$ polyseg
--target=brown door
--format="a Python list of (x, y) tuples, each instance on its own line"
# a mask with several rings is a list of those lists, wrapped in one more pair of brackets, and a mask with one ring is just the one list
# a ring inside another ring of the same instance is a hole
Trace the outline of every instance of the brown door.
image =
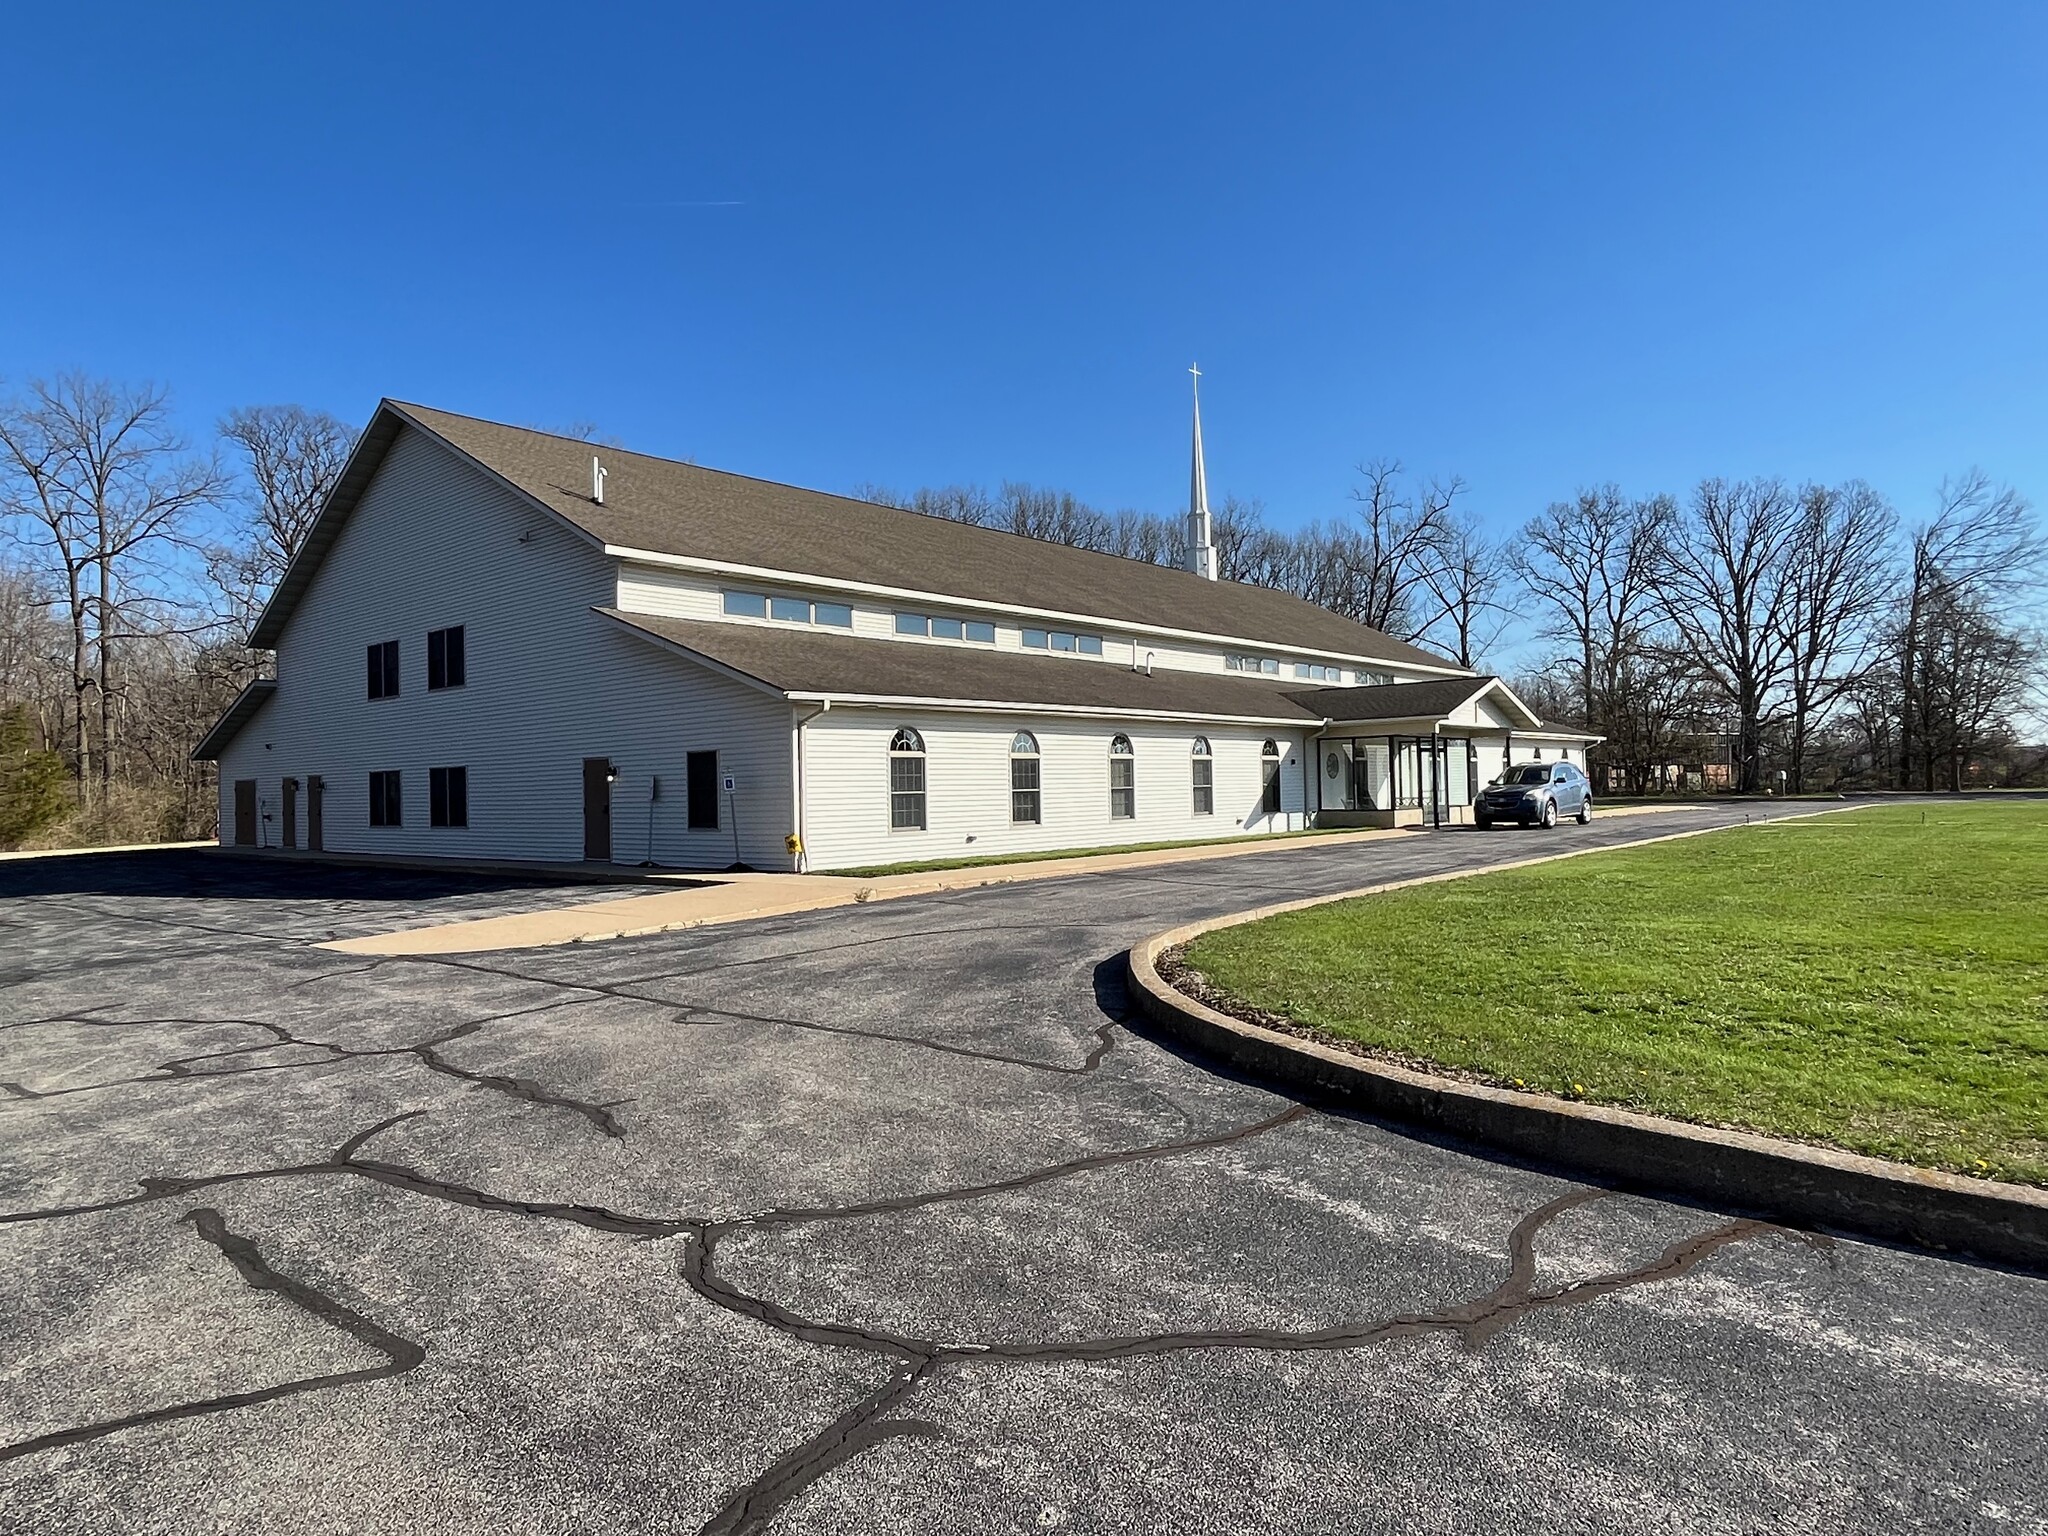
[(234, 782), (234, 816), (233, 843), (237, 846), (255, 846), (257, 841), (257, 781), (249, 778)]
[(584, 856), (586, 861), (608, 862), (612, 859), (611, 802), (612, 764), (608, 758), (587, 758), (583, 760)]
[(299, 783), (297, 779), (288, 777), (282, 780), (281, 791), (281, 847), (288, 849), (296, 849), (297, 803)]
[(306, 846), (308, 851), (318, 852), (323, 850), (323, 813), (324, 781), (319, 775), (309, 775), (306, 782), (307, 796), (307, 835)]

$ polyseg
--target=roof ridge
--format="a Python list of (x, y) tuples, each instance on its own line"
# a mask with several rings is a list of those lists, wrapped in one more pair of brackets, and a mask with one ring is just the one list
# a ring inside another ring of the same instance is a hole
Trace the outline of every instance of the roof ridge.
[[(884, 503), (622, 448), (607, 450), (582, 438), (387, 398), (379, 412), (417, 427), (536, 499), (607, 547), (665, 554), (704, 553), (674, 542), (715, 528), (721, 532), (729, 564), (790, 571), (809, 569), (871, 585), (900, 585), (905, 571), (968, 578), (968, 585), (926, 586), (965, 601), (987, 601), (1109, 625), (1132, 624), (1169, 633), (1184, 631), (1221, 642), (1334, 655), (1455, 675), (1465, 671), (1450, 659), (1287, 590), (1244, 581), (1213, 581), (1179, 566), (1067, 544), (1007, 528), (962, 522)], [(629, 480), (604, 504), (562, 481), (570, 451), (616, 454)], [(840, 534), (831, 570), (789, 562), (820, 557)], [(886, 580), (874, 562), (886, 554), (896, 574)]]
[[(1072, 551), (1076, 555), (1123, 561), (1150, 570), (1162, 570), (1192, 576), (1196, 573), (1136, 556), (1072, 545), (1003, 527), (936, 516), (896, 504), (699, 463), (614, 445), (602, 444), (563, 433), (386, 397), (386, 403), (406, 412), (425, 412), (509, 431), (519, 432), (617, 453), (671, 467), (730, 478), (783, 491), (795, 491), (938, 523), (1024, 540), (1036, 548)], [(1307, 603), (1300, 595), (1283, 589), (1218, 577), (1217, 584), (1273, 592)]]

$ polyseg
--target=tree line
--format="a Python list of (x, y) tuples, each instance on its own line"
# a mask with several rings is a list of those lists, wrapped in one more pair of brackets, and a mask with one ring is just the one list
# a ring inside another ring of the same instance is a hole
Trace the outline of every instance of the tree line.
[[(1534, 640), (1546, 649), (1509, 680), (1540, 715), (1603, 735), (1592, 764), (1607, 786), (1641, 793), (1704, 780), (1742, 792), (1849, 787), (1959, 790), (1975, 784), (2048, 783), (2048, 752), (2022, 739), (2048, 701), (2041, 687), (2043, 598), (2048, 596), (2048, 535), (2024, 498), (1975, 469), (1943, 484), (1925, 516), (1908, 520), (1867, 483), (1793, 484), (1776, 478), (1706, 479), (1687, 496), (1630, 496), (1612, 484), (1587, 487), (1503, 535), (1489, 534), (1474, 514), (1462, 479), (1412, 480), (1394, 460), (1360, 465), (1347, 515), (1286, 531), (1271, 526), (1260, 503), (1224, 497), (1212, 518), (1221, 578), (1276, 587), (1479, 671), (1509, 646)], [(898, 495), (870, 485), (859, 494), (919, 512), (1162, 564), (1181, 561), (1183, 519), (1132, 511), (1104, 512), (1067, 493), (1010, 481), (994, 492), (964, 485)]]
[[(1908, 521), (1868, 485), (1706, 480), (1685, 499), (1589, 487), (1503, 535), (1486, 531), (1461, 480), (1411, 478), (1395, 460), (1362, 464), (1342, 514), (1281, 529), (1256, 499), (1222, 497), (1213, 530), (1222, 578), (1276, 587), (1478, 670), (1533, 639), (1546, 649), (1509, 680), (1539, 713), (1605, 735), (1594, 765), (1622, 787), (1660, 787), (1671, 764), (1724, 760), (1734, 789), (1867, 785), (1957, 789), (1973, 783), (2040, 781), (2048, 766), (2019, 747), (2038, 694), (2048, 537), (2023, 498), (1974, 471), (1945, 484), (1924, 517)], [(346, 464), (357, 432), (339, 418), (292, 404), (235, 409), (197, 438), (181, 430), (167, 389), (69, 374), (0, 396), (0, 846), (211, 836), (218, 811), (212, 768), (189, 753), (239, 690), (270, 664), (246, 636)], [(1180, 562), (1184, 519), (1135, 510), (1103, 511), (1068, 491), (1011, 483), (855, 494), (930, 515), (1161, 564)]]
[(192, 748), (242, 687), (268, 663), (245, 643), (250, 627), (341, 471), (357, 434), (335, 417), (293, 405), (248, 407), (228, 413), (205, 440), (194, 441), (179, 428), (168, 390), (70, 374), (32, 384), (0, 401), (0, 847), (35, 839), (84, 843), (202, 837), (215, 831), (217, 807), (212, 766), (190, 762)]

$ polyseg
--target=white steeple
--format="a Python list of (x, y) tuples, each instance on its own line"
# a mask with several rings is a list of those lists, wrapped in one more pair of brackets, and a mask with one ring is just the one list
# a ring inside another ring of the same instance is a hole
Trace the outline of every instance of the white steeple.
[(1192, 365), (1189, 371), (1194, 379), (1194, 410), (1190, 502), (1187, 518), (1184, 563), (1188, 569), (1212, 581), (1218, 579), (1217, 557), (1213, 542), (1212, 524), (1207, 499), (1205, 469), (1199, 408), (1199, 367)]

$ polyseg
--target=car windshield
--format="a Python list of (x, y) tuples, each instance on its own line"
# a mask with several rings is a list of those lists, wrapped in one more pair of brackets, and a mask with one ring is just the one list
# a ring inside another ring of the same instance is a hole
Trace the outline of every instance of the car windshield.
[(1551, 769), (1542, 765), (1526, 765), (1508, 770), (1499, 781), (1504, 785), (1534, 785), (1548, 782)]

